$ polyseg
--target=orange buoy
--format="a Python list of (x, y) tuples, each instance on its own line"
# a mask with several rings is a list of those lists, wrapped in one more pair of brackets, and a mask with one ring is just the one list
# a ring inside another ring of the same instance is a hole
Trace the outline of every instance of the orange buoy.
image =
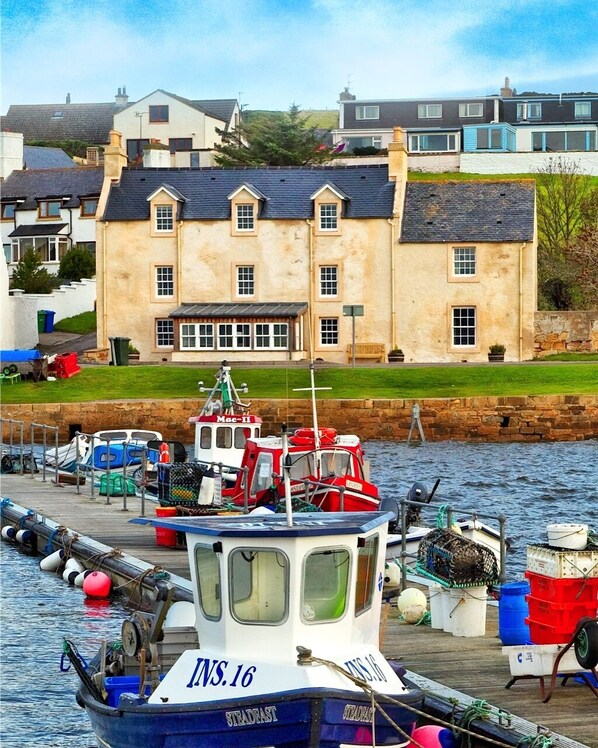
[(111, 583), (110, 577), (106, 574), (100, 571), (95, 571), (84, 578), (82, 587), (84, 592), (88, 597), (97, 598), (104, 598), (108, 597), (110, 593)]
[(170, 463), (170, 452), (168, 444), (164, 442), (161, 442), (159, 450), (159, 463)]

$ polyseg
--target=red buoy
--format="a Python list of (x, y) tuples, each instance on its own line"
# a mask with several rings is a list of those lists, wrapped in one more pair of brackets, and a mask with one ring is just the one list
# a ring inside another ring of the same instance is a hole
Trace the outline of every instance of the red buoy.
[(418, 741), (409, 743), (409, 748), (420, 745), (424, 748), (453, 748), (457, 745), (455, 739), (450, 729), (435, 725), (424, 725), (414, 729), (411, 736), (413, 741)]
[(111, 587), (111, 581), (108, 575), (100, 571), (94, 571), (85, 577), (82, 587), (84, 592), (88, 597), (97, 598), (106, 598), (109, 596)]

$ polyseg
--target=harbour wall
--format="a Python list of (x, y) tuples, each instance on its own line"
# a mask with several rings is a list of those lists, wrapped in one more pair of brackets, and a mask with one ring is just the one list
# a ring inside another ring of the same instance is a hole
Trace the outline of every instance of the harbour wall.
[[(406, 441), (413, 425), (413, 405), (419, 405), (419, 418), (425, 438), (430, 441), (501, 442), (577, 441), (598, 438), (598, 395), (547, 395), (543, 396), (443, 398), (422, 400), (404, 399), (318, 400), (318, 419), (320, 424), (336, 428), (341, 433), (356, 433), (364, 440), (389, 440)], [(157, 401), (145, 400), (3, 405), (3, 440), (8, 440), (9, 419), (23, 422), (25, 441), (29, 441), (31, 423), (58, 426), (60, 443), (73, 437), (76, 431), (89, 433), (108, 428), (142, 428), (160, 430), (165, 438), (192, 445), (194, 438), (194, 424), (188, 423), (188, 418), (198, 413), (203, 401), (189, 398)], [(263, 434), (277, 434), (284, 422), (291, 428), (312, 425), (311, 400), (253, 400), (251, 411), (263, 417)], [(418, 427), (414, 425), (412, 439), (419, 439)], [(19, 436), (13, 423), (13, 438), (18, 441)], [(41, 438), (39, 430), (35, 439), (38, 443)]]

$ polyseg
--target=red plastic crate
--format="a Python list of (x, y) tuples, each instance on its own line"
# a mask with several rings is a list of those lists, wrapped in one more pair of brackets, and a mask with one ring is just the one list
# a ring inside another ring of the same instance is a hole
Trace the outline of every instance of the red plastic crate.
[(584, 617), (595, 618), (597, 605), (595, 600), (591, 601), (571, 603), (558, 603), (548, 600), (538, 599), (531, 595), (526, 595), (529, 608), (529, 617), (534, 621), (554, 627), (559, 631), (572, 633), (579, 620)]
[(52, 366), (57, 378), (69, 378), (81, 372), (81, 369), (78, 364), (76, 352), (68, 352), (70, 353), (58, 354), (56, 356)]
[(530, 581), (530, 591), (532, 596), (537, 599), (549, 600), (555, 603), (576, 603), (598, 601), (598, 577), (588, 578), (556, 578), (529, 571), (525, 571), (525, 577)]
[(525, 622), (528, 626), (530, 631), (530, 639), (532, 643), (537, 645), (546, 644), (564, 644), (569, 642), (573, 631), (565, 631), (560, 629), (555, 626), (537, 621), (530, 618), (525, 618)]

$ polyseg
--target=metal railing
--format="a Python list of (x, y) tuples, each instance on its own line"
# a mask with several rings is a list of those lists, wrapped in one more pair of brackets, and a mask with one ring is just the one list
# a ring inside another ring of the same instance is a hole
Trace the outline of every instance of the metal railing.
[[(46, 454), (51, 451), (53, 446), (56, 461), (58, 460), (59, 438), (59, 427), (45, 424), (31, 423), (29, 429), (29, 437), (27, 441), (25, 435), (26, 431), (24, 422), (19, 420), (1, 418), (0, 423), (2, 438), (2, 457), (3, 463), (2, 468), (10, 462), (10, 472), (17, 472), (22, 475), (28, 474), (32, 477), (38, 472), (37, 465), (37, 458), (41, 463), (42, 482), (47, 480), (47, 471)], [(41, 439), (39, 444), (36, 440), (36, 435), (41, 432)], [(14, 469), (18, 464), (18, 470)], [(5, 457), (8, 462), (4, 463)]]

